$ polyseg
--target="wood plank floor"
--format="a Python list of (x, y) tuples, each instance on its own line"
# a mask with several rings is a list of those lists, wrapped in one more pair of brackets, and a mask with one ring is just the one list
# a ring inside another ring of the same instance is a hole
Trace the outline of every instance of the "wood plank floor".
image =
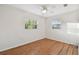
[(53, 40), (48, 39), (44, 38), (46, 39), (39, 40), (25, 45), (21, 46), (11, 49), (10, 49), (6, 51), (0, 52), (0, 55), (77, 55), (78, 53), (78, 47), (74, 45), (68, 44), (61, 42)]

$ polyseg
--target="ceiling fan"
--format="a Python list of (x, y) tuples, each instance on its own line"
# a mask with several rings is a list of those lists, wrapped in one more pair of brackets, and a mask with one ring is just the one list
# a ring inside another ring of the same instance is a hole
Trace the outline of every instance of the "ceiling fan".
[(43, 5), (42, 7), (41, 5), (41, 10), (42, 14), (43, 14), (47, 13), (48, 9), (47, 6)]

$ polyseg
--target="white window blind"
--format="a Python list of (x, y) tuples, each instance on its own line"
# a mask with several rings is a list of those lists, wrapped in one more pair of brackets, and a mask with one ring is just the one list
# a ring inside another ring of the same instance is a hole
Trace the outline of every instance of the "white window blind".
[(79, 35), (79, 23), (67, 23), (67, 33), (70, 34)]

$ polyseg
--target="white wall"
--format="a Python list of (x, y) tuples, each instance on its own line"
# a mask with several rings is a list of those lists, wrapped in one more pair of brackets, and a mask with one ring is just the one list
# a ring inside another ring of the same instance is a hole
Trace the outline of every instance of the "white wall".
[[(33, 14), (31, 13), (26, 12), (16, 8), (12, 7), (8, 5), (0, 5), (0, 51), (1, 51), (11, 48), (24, 44), (34, 41), (40, 39), (44, 38), (45, 34), (44, 30), (45, 32), (45, 25), (44, 18)], [(26, 30), (24, 26), (25, 24), (25, 20), (29, 19), (29, 17), (37, 20), (38, 22), (38, 29), (31, 30), (33, 29), (27, 30), (29, 29)]]
[[(47, 38), (54, 39), (60, 41), (62, 41), (68, 43), (75, 44), (79, 44), (79, 36), (73, 35), (67, 33), (67, 28), (66, 23), (69, 22), (78, 22), (79, 20), (79, 16), (78, 18), (79, 14), (79, 11), (77, 10), (75, 11), (74, 11), (67, 13), (62, 14), (53, 16), (47, 19), (46, 22), (47, 22), (46, 29), (47, 29), (46, 34)], [(53, 20), (55, 17), (59, 19), (62, 23), (61, 24), (61, 29), (55, 30), (56, 29), (52, 29), (52, 25), (51, 25), (53, 21)]]

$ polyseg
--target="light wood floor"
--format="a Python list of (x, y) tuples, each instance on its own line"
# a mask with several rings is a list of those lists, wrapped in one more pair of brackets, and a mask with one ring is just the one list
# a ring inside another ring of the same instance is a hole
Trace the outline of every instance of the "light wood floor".
[(48, 39), (44, 38), (46, 39), (39, 40), (25, 45), (11, 49), (10, 49), (6, 51), (0, 52), (1, 55), (77, 55), (78, 53), (78, 47), (70, 44), (68, 44), (61, 42), (53, 40)]

